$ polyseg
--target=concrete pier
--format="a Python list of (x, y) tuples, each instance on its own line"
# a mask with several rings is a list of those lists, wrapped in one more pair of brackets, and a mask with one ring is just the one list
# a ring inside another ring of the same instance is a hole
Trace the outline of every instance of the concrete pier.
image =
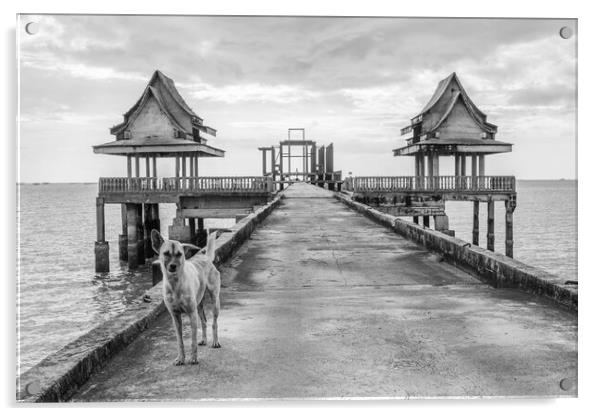
[[(219, 318), (221, 349), (200, 348), (198, 366), (174, 367), (175, 341), (169, 315), (165, 314), (90, 380), (73, 396), (73, 401), (128, 400), (194, 400), (221, 398), (403, 397), (476, 396), (577, 396), (577, 317), (549, 300), (512, 289), (495, 289), (447, 263), (437, 256), (346, 207), (324, 189), (300, 183), (289, 186), (282, 202), (222, 269), (222, 311)], [(190, 327), (185, 319), (184, 339), (190, 340)], [(574, 386), (564, 391), (559, 385), (567, 379)]]

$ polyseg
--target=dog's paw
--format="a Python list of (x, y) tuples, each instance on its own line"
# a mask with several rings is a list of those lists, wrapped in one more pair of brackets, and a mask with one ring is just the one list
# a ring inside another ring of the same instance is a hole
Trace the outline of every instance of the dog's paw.
[(219, 342), (218, 341), (214, 341), (212, 344), (212, 348), (221, 348), (221, 346)]
[(197, 365), (199, 362), (197, 357), (193, 357), (195, 358), (190, 358), (189, 357), (188, 364), (193, 365)]
[(198, 343), (199, 346), (203, 346), (207, 345), (207, 341), (206, 340), (202, 340), (199, 342)]
[(184, 365), (185, 361), (183, 357), (178, 356), (173, 362), (173, 365), (177, 366), (181, 366)]

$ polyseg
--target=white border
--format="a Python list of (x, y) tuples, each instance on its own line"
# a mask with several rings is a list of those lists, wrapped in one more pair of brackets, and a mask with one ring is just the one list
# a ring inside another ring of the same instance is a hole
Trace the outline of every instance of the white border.
[[(542, 411), (548, 414), (573, 414), (588, 413), (597, 403), (600, 369), (600, 342), (597, 301), (602, 275), (596, 260), (600, 258), (598, 236), (601, 204), (598, 200), (601, 174), (599, 158), (602, 154), (597, 125), (600, 117), (597, 102), (601, 94), (599, 77), (602, 71), (598, 52), (602, 23), (593, 2), (586, 6), (582, 3), (563, 1), (532, 2), (511, 0), (484, 2), (430, 0), (426, 2), (346, 1), (307, 0), (291, 2), (263, 0), (245, 1), (222, 0), (210, 2), (187, 2), (183, 1), (126, 3), (118, 0), (105, 0), (98, 2), (13, 0), (2, 2), (2, 21), (5, 51), (2, 69), (3, 90), (2, 108), (4, 135), (1, 140), (4, 172), (2, 214), (4, 232), (1, 241), (2, 264), (6, 266), (3, 280), (4, 308), (2, 355), (2, 393), (4, 406), (14, 406), (15, 290), (15, 260), (16, 250), (15, 207), (16, 155), (15, 126), (15, 35), (16, 13), (101, 13), (190, 14), (259, 14), (411, 16), (561, 17), (579, 19), (579, 146), (578, 150), (579, 206), (579, 276), (582, 283), (580, 289), (579, 348), (579, 399), (555, 400), (418, 401), (402, 402), (377, 401), (317, 402), (245, 402), (210, 404), (197, 402), (196, 407), (220, 407), (220, 409), (192, 409), (183, 411), (243, 411), (247, 414), (281, 414), (286, 406), (286, 413), (331, 412), (336, 408), (345, 408), (345, 413), (360, 414), (377, 407), (379, 413), (396, 414), (400, 411), (417, 410), (437, 413), (469, 415), (487, 413), (493, 415), (521, 411)], [(149, 404), (144, 412), (164, 414), (169, 406), (189, 407), (183, 404), (166, 405)], [(82, 410), (55, 406), (50, 413), (61, 413)], [(105, 414), (104, 410), (89, 407), (86, 412)]]

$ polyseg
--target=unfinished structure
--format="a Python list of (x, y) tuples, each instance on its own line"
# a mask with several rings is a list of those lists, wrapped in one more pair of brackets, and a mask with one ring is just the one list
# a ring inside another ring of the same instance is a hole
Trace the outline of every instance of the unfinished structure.
[[(401, 130), (401, 135), (406, 137), (404, 146), (393, 150), (394, 156), (409, 156), (415, 159), (415, 176), (389, 177), (364, 177), (348, 178), (344, 188), (354, 193), (354, 198), (376, 206), (382, 211), (399, 216), (412, 216), (416, 224), (422, 216), (424, 226), (430, 227), (430, 216), (434, 218), (434, 229), (453, 235), (453, 231), (449, 230), (449, 220), (445, 213), (445, 201), (473, 201), (473, 244), (479, 245), (479, 203), (487, 203), (487, 249), (494, 251), (494, 201), (504, 201), (506, 209), (506, 237), (505, 248), (507, 256), (513, 257), (513, 213), (516, 206), (515, 176), (485, 176), (485, 156), (498, 153), (511, 152), (512, 144), (495, 140), (497, 127), (487, 121), (487, 116), (471, 101), (455, 72), (439, 82), (432, 97), (422, 111), (411, 120), (411, 124)], [(453, 157), (455, 161), (454, 175), (442, 176), (439, 170), (439, 156)], [(467, 158), (471, 161), (470, 175), (467, 175)]]
[[(315, 141), (306, 140), (304, 128), (288, 128), (288, 140), (280, 141), (278, 146), (262, 147), (258, 148), (262, 153), (262, 176), (269, 177), (283, 189), (285, 184), (299, 181), (306, 182), (333, 190), (338, 189), (341, 183), (341, 171), (334, 171), (334, 148), (332, 142), (327, 146), (317, 146)], [(293, 164), (295, 160), (300, 160), (300, 164), (293, 170)]]
[[(216, 130), (204, 124), (203, 120), (188, 106), (177, 90), (172, 80), (157, 70), (153, 74), (139, 99), (124, 115), (123, 122), (111, 128), (110, 133), (116, 136), (117, 140), (92, 147), (95, 153), (126, 157), (127, 177), (107, 177), (99, 179), (99, 193), (97, 199), (97, 240), (95, 246), (96, 272), (105, 272), (109, 270), (109, 245), (105, 238), (105, 224), (104, 205), (110, 203), (122, 205), (122, 233), (119, 237), (119, 247), (120, 259), (128, 262), (129, 268), (135, 268), (154, 255), (150, 241), (150, 233), (153, 228), (160, 229), (159, 218), (159, 203), (176, 203), (176, 215), (169, 229), (169, 239), (203, 244), (204, 231), (204, 218), (232, 218), (249, 213), (255, 205), (264, 205), (271, 193), (271, 184), (265, 177), (199, 177), (199, 159), (207, 157), (224, 157), (225, 151), (208, 145), (207, 141), (216, 137)], [(168, 158), (173, 160), (175, 176), (158, 177), (157, 158)]]

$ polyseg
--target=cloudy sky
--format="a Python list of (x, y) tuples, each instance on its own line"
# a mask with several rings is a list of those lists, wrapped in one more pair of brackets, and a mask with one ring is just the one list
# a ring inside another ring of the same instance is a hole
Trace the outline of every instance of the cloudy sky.
[[(285, 138), (289, 127), (306, 127), (307, 138), (335, 146), (335, 168), (358, 175), (412, 175), (413, 159), (392, 156), (392, 149), (402, 145), (399, 131), (426, 104), (438, 81), (455, 70), (475, 103), (488, 115), (488, 120), (499, 126), (497, 139), (514, 143), (514, 153), (488, 157), (488, 174), (513, 174), (522, 179), (575, 178), (576, 160), (576, 36), (564, 41), (558, 33), (562, 26), (576, 27), (575, 21), (478, 19), (176, 17), (92, 16), (22, 16), (19, 23), (20, 103), (20, 180), (24, 182), (96, 181), (99, 176), (125, 176), (125, 158), (93, 154), (91, 146), (113, 140), (108, 128), (122, 120), (122, 115), (138, 99), (154, 70), (159, 69), (174, 80), (184, 99), (219, 135), (209, 144), (227, 151), (225, 159), (202, 159), (201, 175), (261, 175), (261, 155), (256, 147), (271, 145)], [(28, 36), (22, 29), (30, 20), (39, 23), (39, 33)], [(160, 176), (173, 176), (173, 167), (165, 162), (159, 165)], [(441, 162), (441, 174), (453, 174), (453, 160)]]

